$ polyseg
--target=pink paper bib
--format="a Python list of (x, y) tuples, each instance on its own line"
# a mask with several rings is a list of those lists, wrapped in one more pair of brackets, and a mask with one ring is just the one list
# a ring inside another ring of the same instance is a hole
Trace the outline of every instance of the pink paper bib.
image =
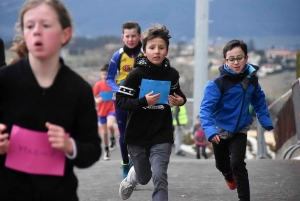
[(41, 132), (23, 128), (15, 125), (13, 125), (10, 136), (10, 143), (8, 151), (6, 157), (5, 166), (12, 169), (23, 172), (31, 174), (52, 175), (59, 176), (63, 176), (64, 172), (66, 159), (65, 155), (62, 151), (52, 148), (48, 139), (47, 132)]

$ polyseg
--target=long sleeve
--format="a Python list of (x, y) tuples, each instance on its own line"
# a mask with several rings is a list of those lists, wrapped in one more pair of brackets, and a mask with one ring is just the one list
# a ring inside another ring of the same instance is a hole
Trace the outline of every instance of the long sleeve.
[(111, 88), (113, 92), (117, 92), (119, 88), (120, 87), (116, 84), (115, 80), (116, 74), (117, 76), (118, 66), (119, 54), (120, 53), (116, 52), (111, 59), (111, 61), (110, 61), (107, 75), (106, 80), (107, 83)]
[(269, 114), (268, 108), (266, 104), (264, 91), (263, 93), (262, 89), (261, 91), (261, 87), (262, 86), (258, 85), (257, 90), (256, 88), (252, 96), (251, 103), (261, 125), (267, 130), (272, 130), (273, 128), (273, 124)]
[(98, 122), (92, 90), (85, 90), (78, 102), (78, 107), (77, 107), (75, 123), (76, 129), (76, 133), (73, 137), (75, 141), (77, 149), (77, 157), (72, 160), (73, 164), (78, 167), (81, 168), (89, 167), (97, 161), (99, 160), (101, 153), (101, 140), (98, 134)]
[(211, 141), (211, 139), (213, 135), (218, 133), (218, 131), (214, 125), (213, 116), (217, 104), (219, 100), (221, 95), (220, 91), (214, 82), (209, 82), (206, 87), (204, 93), (204, 97), (201, 104), (200, 109), (200, 116), (202, 127), (205, 133), (208, 140)]
[(129, 73), (126, 79), (120, 88), (117, 94), (116, 95), (116, 106), (121, 109), (126, 110), (133, 110), (142, 109), (142, 107), (144, 107), (148, 105), (147, 101), (145, 97), (139, 98), (138, 99), (139, 90), (138, 86), (140, 86), (140, 82), (134, 72), (133, 70), (131, 73)]

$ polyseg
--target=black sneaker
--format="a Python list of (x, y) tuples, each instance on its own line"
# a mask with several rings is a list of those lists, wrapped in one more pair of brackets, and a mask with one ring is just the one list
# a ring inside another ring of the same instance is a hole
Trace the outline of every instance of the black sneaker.
[(112, 139), (111, 142), (109, 149), (111, 151), (115, 150), (116, 148), (116, 143), (115, 139)]

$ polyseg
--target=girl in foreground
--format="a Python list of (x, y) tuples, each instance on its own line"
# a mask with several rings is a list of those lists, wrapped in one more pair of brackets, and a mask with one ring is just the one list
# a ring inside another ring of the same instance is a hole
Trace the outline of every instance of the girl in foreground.
[[(60, 56), (61, 47), (70, 40), (72, 33), (71, 18), (64, 5), (58, 0), (28, 0), (20, 11), (19, 18), (20, 27), (28, 50), (28, 57), (24, 57), (8, 66), (0, 69), (0, 188), (1, 200), (63, 200), (78, 201), (77, 193), (78, 181), (73, 171), (73, 167), (86, 168), (98, 161), (101, 154), (100, 139), (98, 135), (97, 117), (92, 90), (88, 83), (66, 66)], [(26, 164), (20, 163), (23, 158), (27, 159)], [(40, 161), (50, 162), (47, 167)]]

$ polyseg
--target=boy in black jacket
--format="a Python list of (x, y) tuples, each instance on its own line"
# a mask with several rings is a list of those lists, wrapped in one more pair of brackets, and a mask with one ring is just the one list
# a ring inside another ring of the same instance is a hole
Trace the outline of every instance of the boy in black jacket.
[[(131, 196), (134, 187), (138, 184), (146, 185), (153, 177), (154, 189), (151, 199), (156, 201), (168, 200), (168, 189), (167, 172), (173, 141), (172, 116), (170, 107), (185, 104), (186, 98), (180, 89), (179, 80), (179, 73), (175, 68), (171, 67), (169, 61), (166, 57), (168, 53), (169, 40), (171, 37), (167, 28), (163, 25), (156, 24), (150, 27), (142, 36), (143, 51), (145, 56), (140, 56), (135, 59), (135, 68), (127, 77), (122, 86), (121, 85), (116, 97), (116, 105), (121, 109), (129, 111), (128, 122), (125, 133), (125, 143), (128, 144), (128, 150), (134, 165), (130, 170), (127, 177), (120, 183), (119, 194), (124, 201)], [(139, 96), (142, 79), (147, 79), (153, 81), (167, 81), (171, 82), (167, 99), (168, 103), (160, 103), (159, 99), (162, 94), (158, 93), (156, 94), (152, 91), (139, 99)]]

